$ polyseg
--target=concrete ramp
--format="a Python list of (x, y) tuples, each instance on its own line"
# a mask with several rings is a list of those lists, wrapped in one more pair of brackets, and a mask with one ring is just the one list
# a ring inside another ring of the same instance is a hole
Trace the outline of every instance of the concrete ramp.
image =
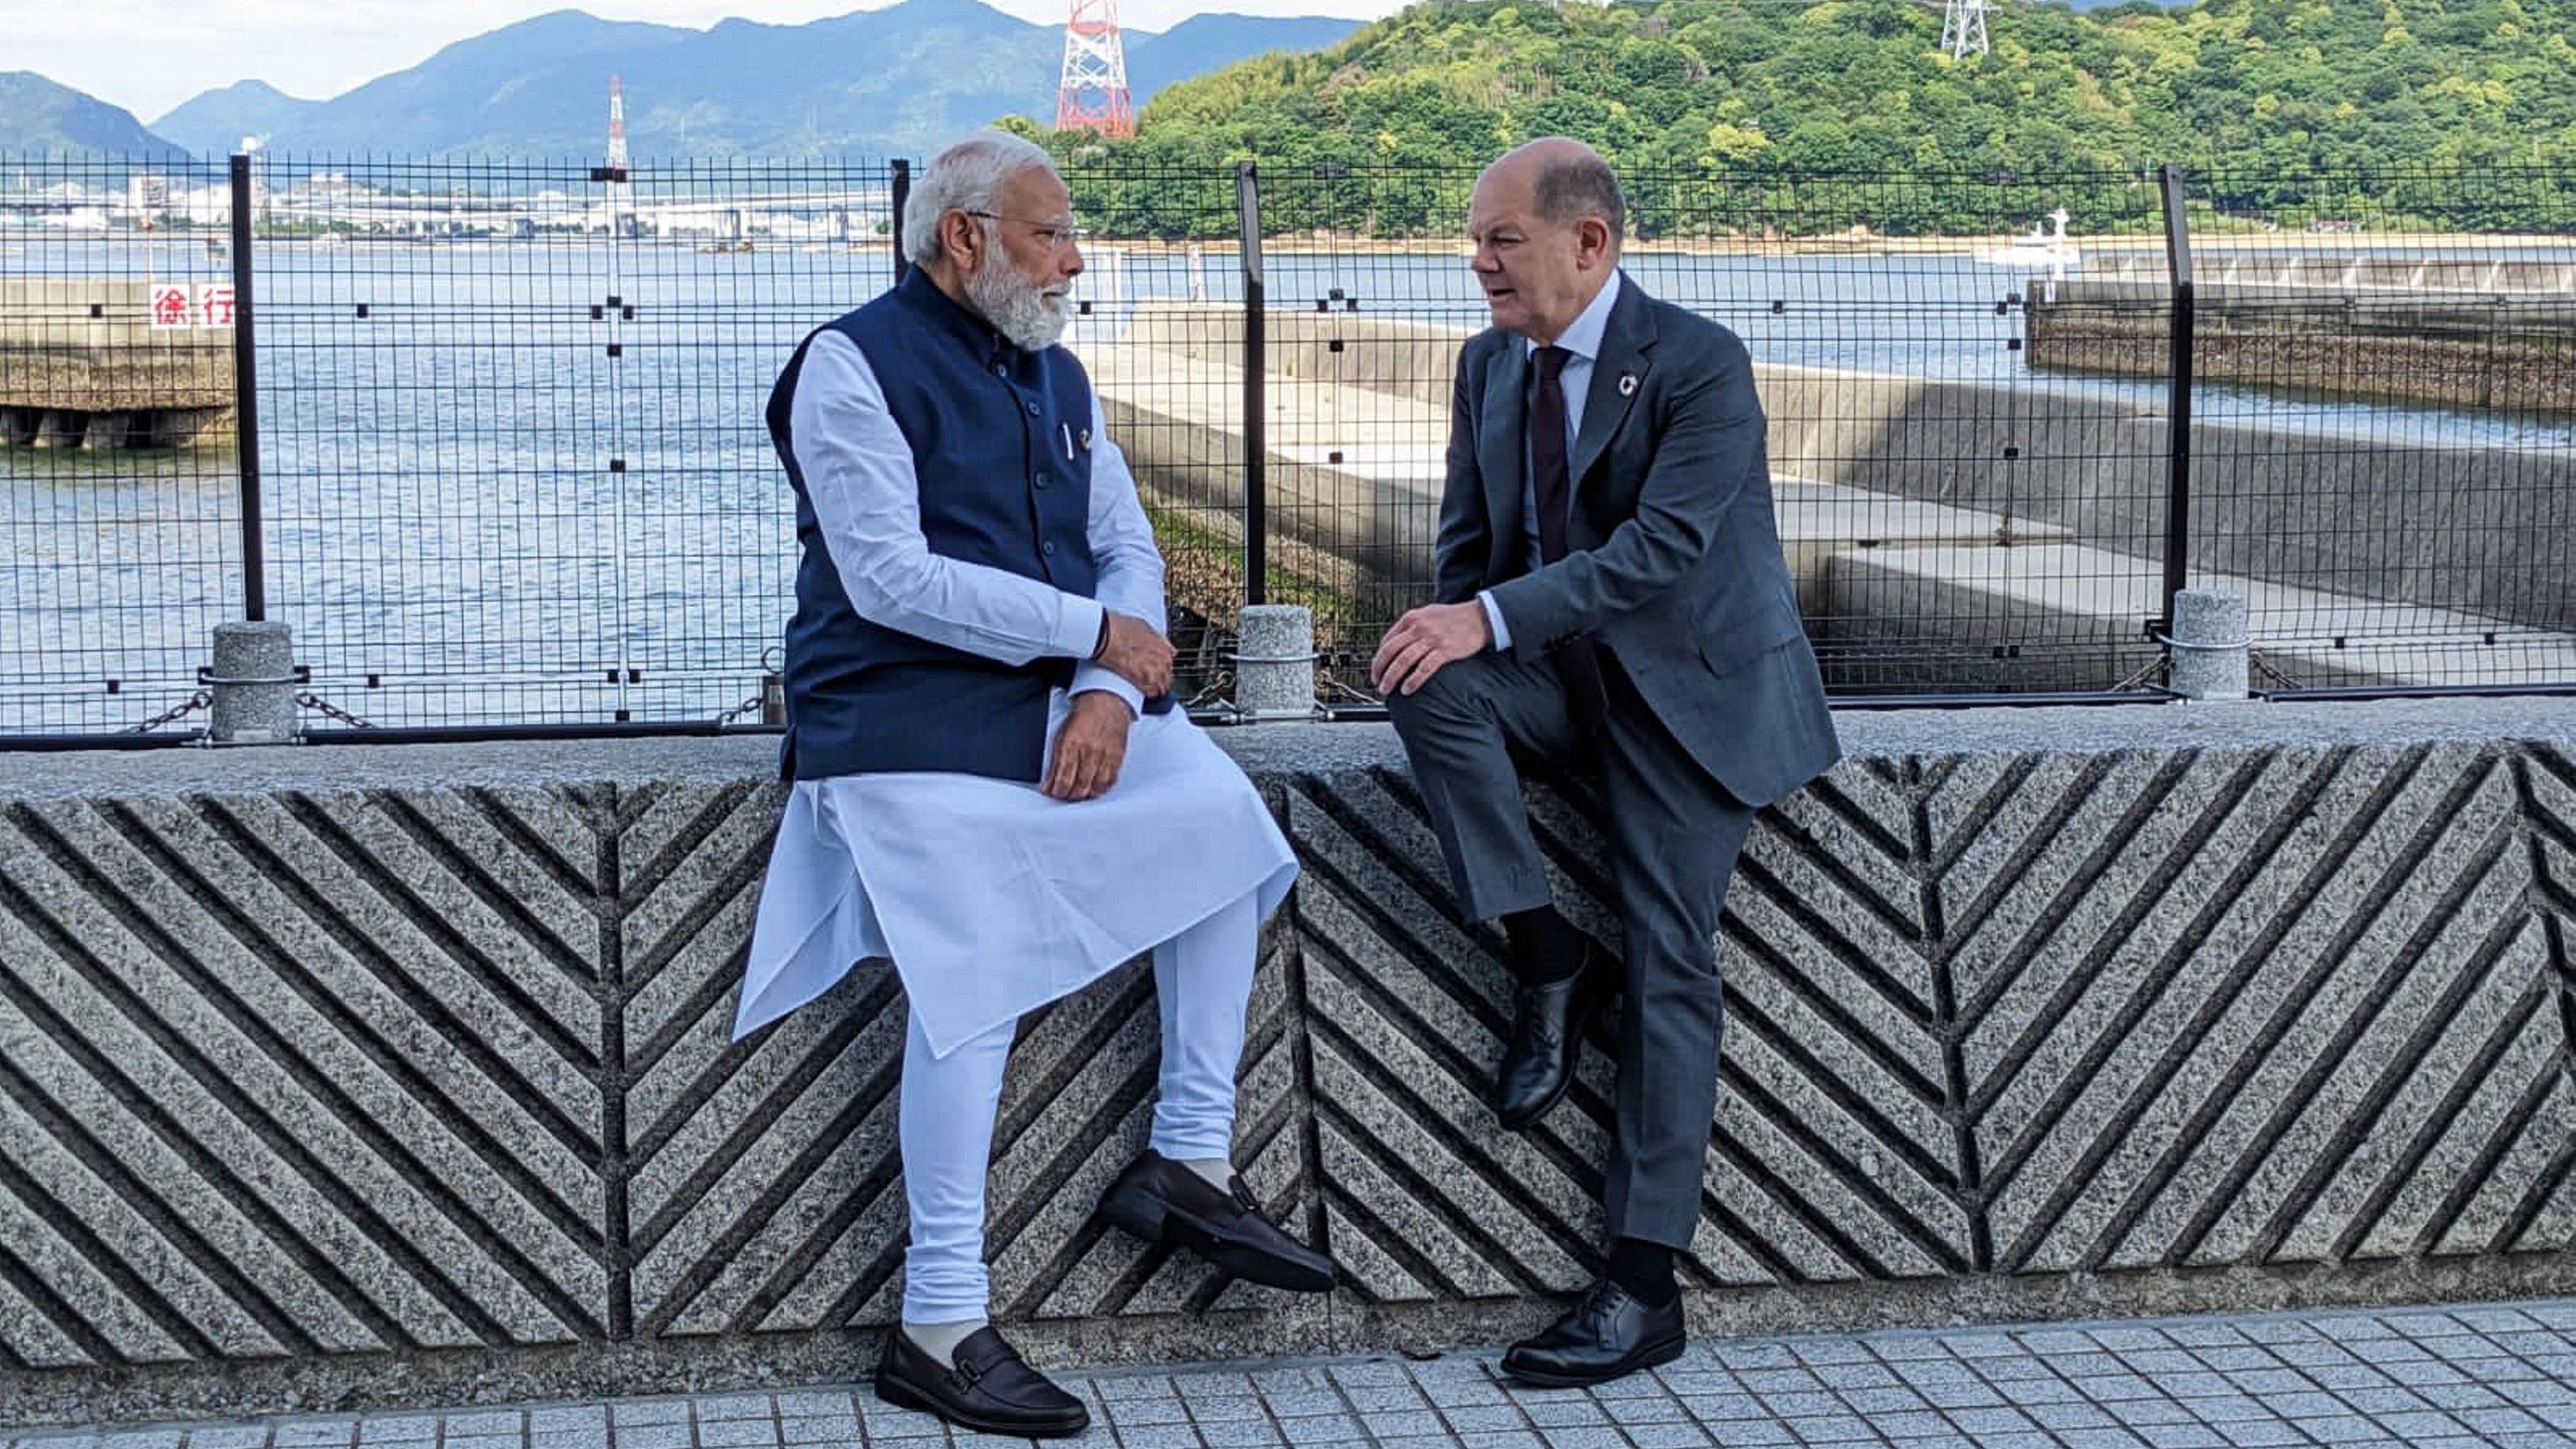
[[(1836, 551), (1822, 561), (1810, 622), (1831, 667), (1889, 688), (1971, 678), (2018, 689), (2099, 689), (2153, 667), (2161, 650), (2146, 634), (2146, 622), (2162, 612), (2162, 569), (2156, 561), (2070, 541), (2006, 547), (1929, 546)], [(2246, 577), (2194, 572), (2191, 585), (2240, 593), (2249, 601), (2258, 686), (2433, 685), (2486, 676), (2503, 681), (2576, 677), (2576, 638), (2451, 609), (2353, 596)]]
[[(1321, 579), (1415, 588), (1425, 583), (1444, 479), (1447, 409), (1410, 397), (1318, 378), (1273, 375), (1265, 385), (1269, 491), (1274, 530)], [(1150, 498), (1162, 506), (1193, 510), (1194, 522), (1241, 508), (1242, 370), (1174, 349), (1127, 344), (1092, 348), (1085, 357), (1109, 420)], [(1957, 507), (1796, 477), (1774, 477), (1774, 489), (1784, 549), (1810, 610), (1825, 607), (1816, 586), (1828, 558), (1845, 551), (1932, 545), (1998, 545), (2066, 539), (2070, 531), (1981, 509)]]

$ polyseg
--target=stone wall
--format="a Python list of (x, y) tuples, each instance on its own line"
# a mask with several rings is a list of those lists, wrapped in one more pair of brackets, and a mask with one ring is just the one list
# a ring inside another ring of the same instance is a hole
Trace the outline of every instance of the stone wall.
[[(0, 1420), (113, 1419), (310, 1405), (536, 1397), (854, 1377), (897, 1307), (903, 1214), (893, 1129), (901, 998), (876, 970), (743, 1045), (726, 1034), (779, 793), (765, 740), (11, 756), (0, 798)], [(1701, 1332), (2576, 1290), (2576, 1098), (2569, 1074), (2569, 978), (2576, 933), (2576, 722), (2562, 702), (1873, 714), (1842, 719), (1851, 760), (1760, 822), (1724, 922), (1731, 1023), (1690, 1293)], [(1346, 1291), (1305, 1301), (1224, 1283), (1092, 1223), (1096, 1194), (1145, 1137), (1155, 1051), (1151, 979), (1135, 966), (1032, 1020), (997, 1137), (991, 1246), (999, 1313), (1043, 1360), (1085, 1362), (1487, 1342), (1533, 1325), (1594, 1270), (1611, 1064), (1597, 1034), (1570, 1099), (1528, 1138), (1500, 1132), (1479, 1099), (1509, 1012), (1499, 935), (1458, 917), (1400, 753), (1383, 726), (1307, 726), (1220, 735), (1269, 793), (1307, 868), (1267, 939), (1244, 1076), (1240, 1158), (1261, 1195), (1350, 1270)], [(1588, 793), (1570, 781), (1533, 790), (1543, 839), (1577, 924), (1608, 932)]]
[(228, 441), (234, 401), (233, 335), (230, 328), (155, 330), (151, 324), (149, 288), (144, 281), (121, 279), (0, 277), (0, 447), (165, 447), (198, 440)]

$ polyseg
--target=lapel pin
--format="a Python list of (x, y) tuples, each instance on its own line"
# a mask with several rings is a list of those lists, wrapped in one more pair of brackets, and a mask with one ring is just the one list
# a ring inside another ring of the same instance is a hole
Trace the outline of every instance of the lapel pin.
[(1621, 376), (1619, 383), (1619, 390), (1622, 397), (1633, 396), (1639, 384), (1639, 380), (1634, 373), (1626, 373)]

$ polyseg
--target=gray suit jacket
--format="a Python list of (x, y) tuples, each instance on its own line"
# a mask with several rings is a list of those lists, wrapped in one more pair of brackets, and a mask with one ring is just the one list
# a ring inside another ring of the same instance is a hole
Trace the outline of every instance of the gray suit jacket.
[(1646, 701), (1701, 767), (1747, 805), (1766, 806), (1821, 773), (1840, 756), (1814, 656), (1804, 635), (1778, 535), (1765, 453), (1765, 426), (1748, 351), (1734, 333), (1711, 321), (1648, 296), (1625, 276), (1587, 392), (1582, 429), (1569, 460), (1574, 489), (1565, 558), (1525, 572), (1523, 510), (1528, 363), (1522, 338), (1491, 328), (1468, 341), (1459, 358), (1435, 571), (1437, 599), (1454, 604), (1490, 588), (1519, 654), (1531, 658), (1555, 644), (1587, 632), (1617, 657)]

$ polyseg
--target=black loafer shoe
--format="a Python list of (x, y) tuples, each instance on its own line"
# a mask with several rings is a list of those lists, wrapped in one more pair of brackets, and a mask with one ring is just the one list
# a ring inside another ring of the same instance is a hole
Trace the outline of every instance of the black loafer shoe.
[(1595, 948), (1587, 945), (1582, 966), (1568, 978), (1538, 986), (1521, 986), (1515, 993), (1515, 1024), (1499, 1066), (1492, 1105), (1503, 1128), (1518, 1131), (1530, 1126), (1562, 1100), (1573, 1082), (1583, 1034), (1608, 997), (1612, 974)]
[(1582, 1387), (1601, 1384), (1638, 1370), (1670, 1363), (1683, 1353), (1687, 1340), (1679, 1299), (1661, 1308), (1649, 1308), (1611, 1280), (1602, 1279), (1567, 1314), (1536, 1335), (1511, 1346), (1500, 1363), (1505, 1374), (1539, 1387)]
[(954, 1369), (941, 1365), (897, 1327), (890, 1335), (875, 1375), (874, 1391), (883, 1401), (937, 1416), (944, 1421), (971, 1430), (1019, 1438), (1069, 1437), (1082, 1433), (1091, 1422), (1086, 1405), (1028, 1366), (993, 1327), (982, 1328), (960, 1343), (954, 1353)]
[(1100, 1211), (1114, 1225), (1150, 1243), (1190, 1248), (1232, 1276), (1291, 1291), (1322, 1292), (1332, 1289), (1336, 1275), (1332, 1260), (1294, 1240), (1262, 1215), (1256, 1201), (1238, 1174), (1230, 1179), (1230, 1192), (1221, 1192), (1191, 1169), (1149, 1148), (1115, 1180), (1102, 1199)]

